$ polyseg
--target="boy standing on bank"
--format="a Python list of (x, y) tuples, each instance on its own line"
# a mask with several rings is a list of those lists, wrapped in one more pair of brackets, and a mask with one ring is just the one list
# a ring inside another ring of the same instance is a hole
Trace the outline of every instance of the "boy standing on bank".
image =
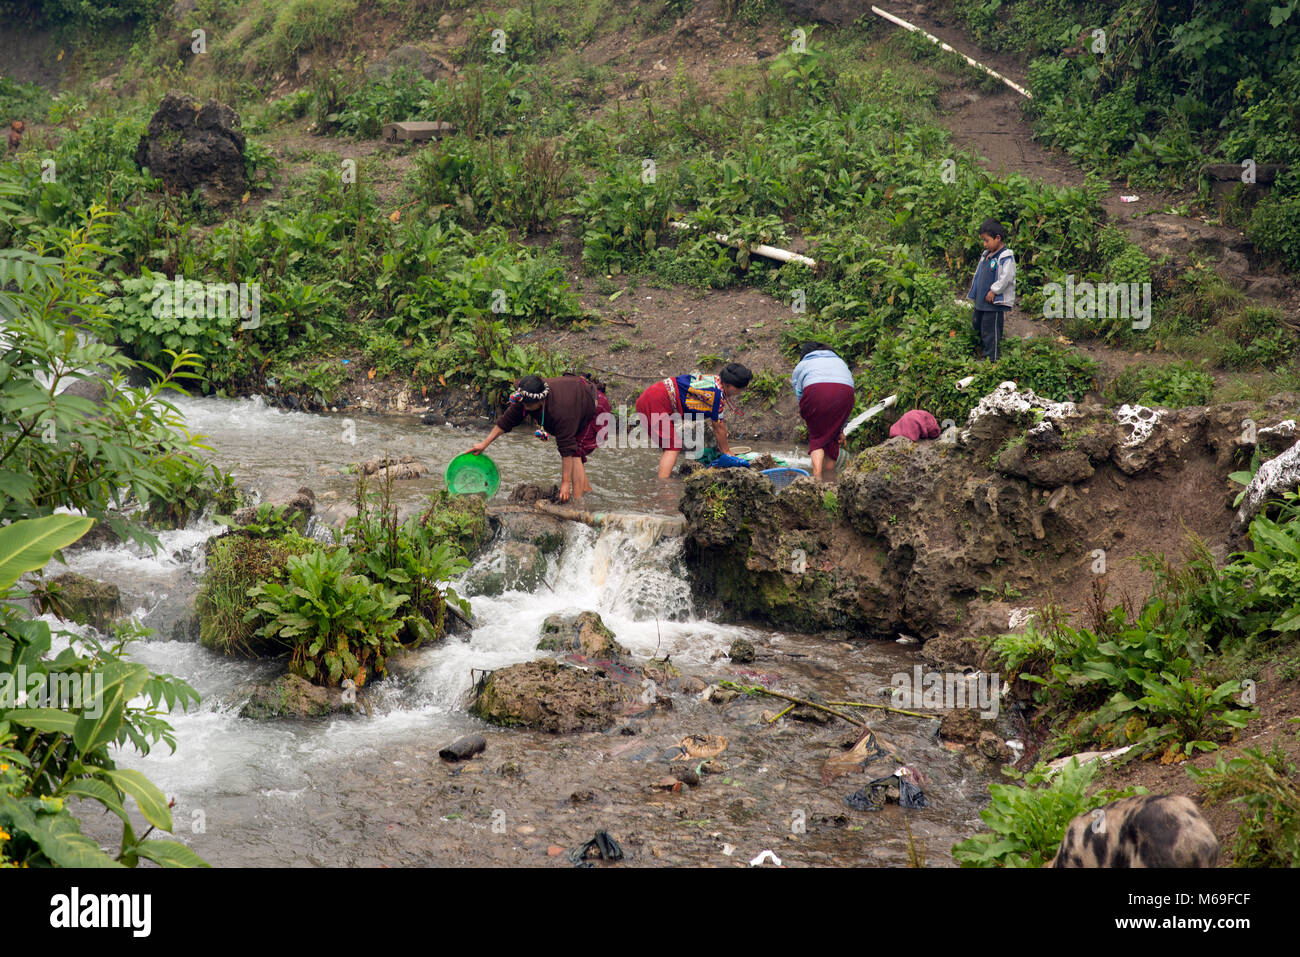
[(981, 225), (979, 233), (985, 249), (978, 263), (968, 296), (974, 303), (973, 326), (980, 339), (984, 358), (995, 362), (999, 357), (1005, 315), (1015, 303), (1015, 254), (1005, 245), (1006, 229), (999, 221), (989, 218)]

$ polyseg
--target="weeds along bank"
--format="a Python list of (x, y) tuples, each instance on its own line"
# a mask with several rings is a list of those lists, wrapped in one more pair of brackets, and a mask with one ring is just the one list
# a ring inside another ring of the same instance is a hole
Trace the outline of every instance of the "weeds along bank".
[[(644, 98), (602, 103), (612, 71), (576, 62), (567, 43), (585, 27), (561, 28), (551, 13), (452, 13), (460, 38), (445, 69), (341, 70), (323, 37), (341, 5), (300, 5), (320, 31), (299, 30), (277, 55), (247, 43), (237, 64), (214, 28), (207, 61), (192, 53), (182, 72), (165, 73), (157, 32), (137, 42), (125, 68), (140, 78), (138, 94), (109, 115), (92, 111), (75, 95), (45, 104), (47, 120), (0, 173), (17, 207), (4, 238), (15, 249), (42, 249), (53, 227), (73, 225), (93, 203), (110, 210), (102, 286), (122, 345), (139, 358), (157, 363), (165, 349), (190, 349), (204, 358), (208, 390), (285, 392), (327, 406), (356, 367), (409, 380), (424, 393), (460, 386), (499, 400), (508, 381), (528, 371), (553, 375), (576, 362), (539, 341), (590, 322), (571, 285), (576, 258), (588, 274), (715, 289), (750, 283), (791, 306), (784, 340), (824, 339), (856, 364), (863, 403), (892, 393), (943, 418), (960, 419), (975, 402), (950, 383), (975, 372), (984, 391), (1007, 377), (1057, 399), (1081, 398), (1097, 373), (1088, 361), (1051, 339), (1009, 342), (997, 376), (976, 366), (968, 316), (958, 304), (978, 253), (974, 225), (991, 215), (1009, 224), (1030, 315), (1042, 310), (1042, 286), (1066, 279), (1155, 284), (1151, 329), (1134, 333), (1129, 317), (1079, 318), (1067, 332), (1148, 344), (1205, 331), (1233, 295), (1203, 272), (1167, 278), (1117, 230), (1104, 226), (1094, 192), (986, 175), (932, 120), (941, 82), (897, 55), (909, 43), (870, 27), (812, 34), (803, 53), (787, 51), (728, 77), (727, 93), (711, 99), (682, 68), (645, 88)], [(166, 193), (134, 164), (135, 149), (158, 99), (147, 79), (166, 76), (168, 85), (206, 87), (232, 96), (244, 118), (249, 196), (270, 198), (225, 209)], [(1238, 303), (1236, 333), (1221, 340), (1224, 366), (1271, 369), (1290, 356), (1295, 335)], [(389, 121), (433, 116), (455, 124), (457, 133), (428, 146), (340, 158)], [(256, 322), (227, 308), (171, 309), (166, 292), (180, 278), (190, 302), (217, 284), (257, 286), (261, 311)], [(747, 246), (805, 245), (818, 270), (749, 257)], [(312, 59), (300, 89), (267, 99), (268, 77), (304, 56)], [(1140, 381), (1120, 385), (1153, 401), (1192, 401), (1196, 389)], [(774, 10), (752, 30), (771, 48), (786, 49), (789, 27)], [(280, 147), (309, 121), (319, 136), (307, 149)], [(220, 12), (202, 8), (176, 23), (222, 22)], [(712, 231), (738, 236), (746, 246), (733, 250), (710, 239)], [(394, 185), (387, 166), (401, 161), (410, 171)], [(516, 40), (493, 53), (497, 28)], [(1208, 374), (1201, 367), (1187, 373), (1202, 391)], [(640, 28), (648, 35), (665, 27), (649, 19)], [(513, 340), (540, 327), (527, 346)]]

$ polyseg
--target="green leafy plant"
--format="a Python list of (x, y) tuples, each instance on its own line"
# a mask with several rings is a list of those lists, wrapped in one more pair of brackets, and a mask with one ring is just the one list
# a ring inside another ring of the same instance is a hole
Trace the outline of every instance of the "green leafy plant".
[(743, 392), (742, 401), (746, 402), (757, 400), (768, 406), (773, 405), (782, 393), (788, 381), (785, 377), (770, 370), (763, 370), (754, 374), (749, 386)]
[(1219, 755), (1213, 767), (1202, 770), (1188, 766), (1188, 773), (1206, 790), (1208, 801), (1215, 803), (1226, 801), (1238, 806), (1241, 814), (1233, 849), (1234, 865), (1238, 867), (1300, 867), (1300, 788), (1295, 784), (1297, 768), (1279, 744), (1275, 743), (1269, 752), (1257, 747), (1248, 748), (1240, 755), (1228, 760)]
[(1214, 388), (1214, 378), (1188, 360), (1157, 367), (1133, 366), (1121, 373), (1107, 388), (1112, 401), (1179, 409), (1191, 405), (1204, 405), (1209, 402)]
[(446, 630), (445, 607), (450, 602), (467, 618), (471, 610), (468, 602), (460, 598), (448, 582), (469, 568), (460, 540), (449, 536), (434, 507), (399, 524), (395, 505), (391, 503), (392, 478), (388, 477), (374, 494), (367, 491), (366, 476), (358, 477), (355, 516), (348, 521), (343, 534), (351, 536), (355, 568), (387, 586), (406, 599), (405, 615), (401, 618), (405, 643), (417, 644), (426, 640), (438, 640)]
[(1121, 791), (1104, 790), (1090, 794), (1089, 790), (1098, 769), (1097, 761), (1081, 765), (1073, 758), (1057, 773), (1040, 765), (1026, 775), (1024, 786), (1008, 784), (990, 784), (991, 805), (979, 814), (989, 829), (955, 845), (951, 852), (962, 867), (1040, 867), (1055, 855), (1070, 823), (1075, 817), (1122, 797), (1146, 793), (1146, 788), (1131, 788)]
[[(173, 729), (159, 717), (163, 709), (197, 703), (199, 697), (187, 683), (124, 659), (125, 646), (138, 635), (126, 629), (115, 643), (105, 646), (93, 638), (73, 639), (60, 653), (52, 654), (50, 624), (27, 617), (13, 600), (24, 596), (15, 587), (20, 576), (43, 567), (57, 551), (79, 539), (93, 523), (92, 519), (52, 514), (43, 518), (17, 521), (0, 529), (0, 683), (17, 694), (16, 705), (0, 704), (0, 862), (25, 866), (92, 867), (135, 866), (142, 857), (164, 866), (204, 866), (204, 862), (183, 843), (148, 839), (154, 829), (173, 830), (169, 803), (161, 791), (138, 771), (118, 768), (111, 753), (114, 746), (129, 745), (146, 754), (159, 739), (175, 750)], [(67, 803), (74, 797), (97, 802), (122, 821), (121, 846), (115, 858), (105, 854), (94, 840), (83, 834)], [(150, 826), (143, 835), (137, 836), (124, 802), (129, 794)], [(28, 685), (18, 689), (19, 675)]]
[(317, 683), (337, 685), (346, 677), (360, 685), (364, 683), (370, 670), (379, 675), (385, 674), (387, 656), (399, 646), (396, 637), (403, 623), (393, 616), (406, 599), (361, 575), (350, 574), (353, 558), (347, 547), (337, 547), (328, 552), (321, 549), (289, 558), (286, 567), (286, 583), (264, 582), (249, 590), (249, 596), (258, 601), (245, 620), (261, 615), (267, 620), (256, 633), (263, 638), (280, 640), (291, 652), (290, 671)]
[[(249, 590), (270, 580), (283, 583), (288, 559), (318, 549), (318, 543), (291, 533), (272, 536), (258, 534), (259, 528), (245, 526), (239, 534), (228, 534), (210, 540), (206, 547), (203, 576), (195, 602), (199, 622), (200, 642), (206, 647), (223, 654), (250, 657), (274, 656), (284, 651), (282, 643), (259, 635), (260, 623), (255, 615), (248, 621), (257, 601), (249, 597)], [(271, 520), (259, 527), (269, 533), (286, 531)]]
[[(178, 475), (191, 473), (202, 445), (187, 432), (181, 412), (165, 397), (170, 393), (185, 394), (182, 384), (199, 378), (195, 355), (169, 353), (167, 369), (144, 366), (154, 379), (148, 387), (130, 387), (126, 376), (139, 367), (108, 343), (113, 338), (98, 289), (102, 275), (94, 263), (95, 238), (106, 228), (103, 210), (92, 210), (84, 228), (63, 231), (58, 255), (10, 249), (0, 253), (0, 316), (8, 323), (0, 351), (0, 522), (50, 513), (62, 505), (107, 522), (118, 536), (156, 541), (144, 524), (124, 517), (127, 504), (174, 497)], [(64, 391), (69, 383), (77, 380), (101, 382), (104, 397), (98, 402)]]

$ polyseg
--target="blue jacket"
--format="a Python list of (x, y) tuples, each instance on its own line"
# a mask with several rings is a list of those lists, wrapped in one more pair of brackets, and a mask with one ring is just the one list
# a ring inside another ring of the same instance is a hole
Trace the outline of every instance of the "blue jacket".
[(832, 383), (843, 384), (853, 387), (855, 383), (852, 374), (844, 360), (831, 350), (819, 350), (807, 354), (796, 366), (790, 378), (796, 397), (801, 400), (803, 391), (808, 386), (821, 383)]
[[(990, 306), (998, 308), (1010, 308), (1014, 305), (1015, 293), (1015, 275), (1016, 269), (1014, 253), (1005, 245), (997, 253), (983, 252), (977, 266), (967, 298), (974, 300), (975, 308), (979, 310), (988, 310)], [(986, 295), (991, 289), (995, 295), (994, 303), (990, 304), (986, 301)]]

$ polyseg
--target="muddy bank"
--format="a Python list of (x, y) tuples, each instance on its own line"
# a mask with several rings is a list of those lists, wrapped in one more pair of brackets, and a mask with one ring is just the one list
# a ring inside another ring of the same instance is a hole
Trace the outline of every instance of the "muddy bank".
[(1223, 556), (1232, 545), (1232, 500), (1239, 489), (1227, 480), (1228, 472), (1245, 467), (1258, 441), (1267, 457), (1292, 444), (1286, 428), (1270, 433), (1269, 428), (1295, 415), (1298, 395), (1280, 395), (1260, 405), (1246, 402), (1174, 411), (1050, 402), (1007, 385), (983, 399), (962, 429), (930, 443), (894, 438), (856, 456), (833, 488), (803, 478), (779, 494), (768, 480), (746, 470), (717, 470), (688, 478), (681, 508), (688, 522), (684, 555), (694, 594), (723, 620), (755, 620), (807, 632), (844, 628), (858, 635), (893, 638), (901, 632), (929, 641), (929, 656), (965, 664), (978, 663), (978, 649), (966, 638), (1013, 629), (1018, 613), (1055, 601), (1070, 612), (1080, 608), (1095, 578), (1104, 574), (1115, 592), (1140, 596), (1147, 579), (1134, 558), (1143, 551), (1179, 556), (1189, 531), (1202, 537)]

